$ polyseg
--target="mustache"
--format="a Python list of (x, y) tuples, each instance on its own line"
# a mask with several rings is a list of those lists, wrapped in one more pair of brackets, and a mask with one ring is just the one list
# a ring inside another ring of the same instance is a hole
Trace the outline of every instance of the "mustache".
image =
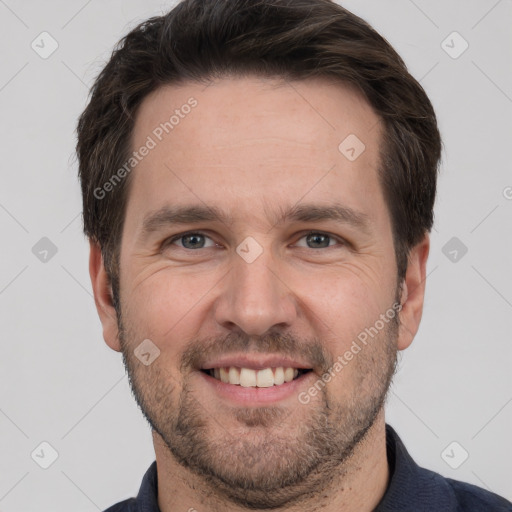
[(257, 337), (251, 336), (240, 333), (232, 332), (223, 337), (213, 337), (200, 340), (192, 340), (188, 342), (181, 358), (180, 369), (182, 373), (190, 369), (197, 369), (202, 367), (208, 359), (231, 353), (247, 352), (254, 353), (261, 353), (291, 357), (299, 357), (310, 364), (311, 368), (326, 372), (332, 365), (334, 360), (318, 339), (303, 339), (288, 333), (270, 333)]

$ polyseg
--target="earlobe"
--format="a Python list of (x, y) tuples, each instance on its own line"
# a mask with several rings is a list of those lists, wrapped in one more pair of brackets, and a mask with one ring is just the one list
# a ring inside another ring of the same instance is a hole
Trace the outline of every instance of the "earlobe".
[(103, 336), (105, 341), (109, 347), (116, 351), (121, 351), (119, 339), (119, 331), (116, 312), (113, 303), (111, 286), (109, 277), (105, 269), (104, 263), (99, 244), (90, 239), (90, 247), (89, 270), (94, 296), (95, 303), (103, 328)]
[(428, 257), (430, 245), (429, 235), (427, 233), (421, 241), (411, 249), (408, 260), (408, 266), (402, 287), (401, 300), (402, 308), (399, 316), (400, 320), (400, 324), (398, 340), (398, 349), (403, 350), (411, 344), (418, 330), (422, 315), (424, 301), (426, 272), (426, 265)]

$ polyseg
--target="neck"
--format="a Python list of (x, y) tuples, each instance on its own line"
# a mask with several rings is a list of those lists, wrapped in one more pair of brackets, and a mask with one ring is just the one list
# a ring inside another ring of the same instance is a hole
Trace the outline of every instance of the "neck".
[[(389, 478), (389, 471), (386, 452), (384, 412), (382, 409), (374, 423), (363, 440), (359, 443), (350, 459), (345, 462), (338, 472), (325, 487), (320, 489), (314, 496), (308, 495), (290, 505), (275, 509), (274, 512), (314, 512), (320, 510), (324, 512), (369, 512), (374, 510), (386, 491)], [(218, 494), (215, 489), (201, 478), (177, 463), (160, 436), (153, 431), (153, 438), (157, 463), (158, 487), (158, 501), (161, 512), (172, 512), (179, 510), (194, 512), (247, 512), (247, 508), (242, 508), (232, 503), (224, 496)]]

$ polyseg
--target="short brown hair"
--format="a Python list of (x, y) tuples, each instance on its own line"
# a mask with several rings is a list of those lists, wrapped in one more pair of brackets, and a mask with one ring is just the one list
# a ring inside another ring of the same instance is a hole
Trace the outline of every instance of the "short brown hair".
[(79, 120), (77, 150), (83, 199), (84, 233), (100, 245), (108, 274), (112, 281), (115, 305), (118, 282), (120, 244), (130, 177), (126, 178), (100, 200), (95, 192), (128, 160), (136, 111), (145, 97), (162, 85), (195, 82), (205, 83), (218, 77), (254, 75), (292, 80), (324, 77), (355, 86), (361, 91), (382, 121), (384, 128), (379, 176), (385, 199), (391, 215), (399, 281), (405, 275), (409, 251), (432, 228), (437, 174), (441, 151), (441, 140), (433, 107), (421, 85), (410, 75), (403, 61), (390, 44), (363, 20), (330, 0), (184, 0), (165, 15), (148, 19), (129, 32), (118, 44), (92, 87), (90, 101)]

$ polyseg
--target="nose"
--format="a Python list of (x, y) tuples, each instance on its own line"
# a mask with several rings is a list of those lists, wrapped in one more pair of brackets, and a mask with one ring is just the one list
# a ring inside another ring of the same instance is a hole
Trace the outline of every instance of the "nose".
[(268, 331), (275, 329), (285, 330), (293, 324), (297, 316), (297, 303), (294, 299), (291, 283), (286, 283), (283, 275), (278, 270), (269, 250), (265, 250), (255, 261), (249, 263), (235, 253), (231, 270), (223, 281), (221, 290), (215, 305), (215, 321), (224, 328), (233, 331), (243, 331), (246, 335), (261, 336)]

